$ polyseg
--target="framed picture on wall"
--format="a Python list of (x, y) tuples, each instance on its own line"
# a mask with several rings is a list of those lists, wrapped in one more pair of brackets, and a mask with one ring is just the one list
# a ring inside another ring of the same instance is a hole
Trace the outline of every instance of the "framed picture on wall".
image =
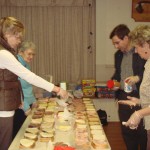
[(135, 21), (142, 22), (150, 22), (150, 0), (132, 0), (132, 17)]

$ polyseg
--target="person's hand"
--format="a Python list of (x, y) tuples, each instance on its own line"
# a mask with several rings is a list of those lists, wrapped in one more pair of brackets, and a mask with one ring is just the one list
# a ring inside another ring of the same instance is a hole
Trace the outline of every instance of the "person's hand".
[(20, 106), (19, 104), (19, 109), (23, 109), (24, 102), (21, 102)]
[(130, 85), (133, 85), (139, 82), (140, 79), (139, 76), (131, 76), (127, 78), (126, 77), (125, 82), (126, 82)]
[(140, 99), (139, 99), (135, 97), (127, 96), (128, 100), (120, 100), (119, 99), (118, 104), (122, 104), (132, 106), (130, 107), (140, 105), (141, 103)]
[(131, 106), (136, 106), (136, 103), (133, 102), (129, 100), (119, 100), (118, 103), (119, 104), (127, 105), (133, 107)]
[(130, 117), (128, 121), (126, 122), (122, 122), (123, 126), (124, 124), (125, 126), (130, 128), (131, 129), (137, 129), (138, 126), (142, 118), (143, 118), (138, 111), (135, 111)]
[(71, 94), (65, 90), (61, 88), (60, 87), (59, 93), (58, 91), (57, 95), (64, 99), (68, 99), (69, 97), (74, 98), (72, 94)]

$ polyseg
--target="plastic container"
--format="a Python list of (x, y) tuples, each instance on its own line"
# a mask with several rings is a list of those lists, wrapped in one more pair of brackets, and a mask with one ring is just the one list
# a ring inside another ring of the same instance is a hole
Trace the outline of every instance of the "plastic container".
[(127, 83), (129, 82), (127, 81), (125, 81), (124, 84), (124, 91), (127, 93), (131, 93), (133, 91), (133, 87)]

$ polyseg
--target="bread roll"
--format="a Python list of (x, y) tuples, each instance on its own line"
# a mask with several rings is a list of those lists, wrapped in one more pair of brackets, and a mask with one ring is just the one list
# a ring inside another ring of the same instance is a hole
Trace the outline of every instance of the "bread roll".
[(33, 140), (23, 138), (23, 139), (20, 140), (20, 148), (33, 148), (35, 145), (35, 141)]
[(34, 134), (38, 134), (39, 130), (38, 128), (27, 128), (26, 127), (25, 132)]
[(40, 132), (40, 135), (39, 140), (42, 142), (47, 142), (51, 140), (52, 142), (54, 139), (54, 135), (50, 133), (42, 132)]
[(38, 138), (37, 134), (29, 133), (24, 133), (24, 137), (28, 139), (35, 140), (39, 139)]

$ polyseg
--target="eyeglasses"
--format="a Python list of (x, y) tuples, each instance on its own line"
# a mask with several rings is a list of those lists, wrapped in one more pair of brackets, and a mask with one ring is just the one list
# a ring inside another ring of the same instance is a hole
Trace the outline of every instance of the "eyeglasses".
[(16, 34), (14, 35), (16, 39), (16, 40), (23, 41), (23, 36), (22, 35), (18, 33), (19, 34)]

